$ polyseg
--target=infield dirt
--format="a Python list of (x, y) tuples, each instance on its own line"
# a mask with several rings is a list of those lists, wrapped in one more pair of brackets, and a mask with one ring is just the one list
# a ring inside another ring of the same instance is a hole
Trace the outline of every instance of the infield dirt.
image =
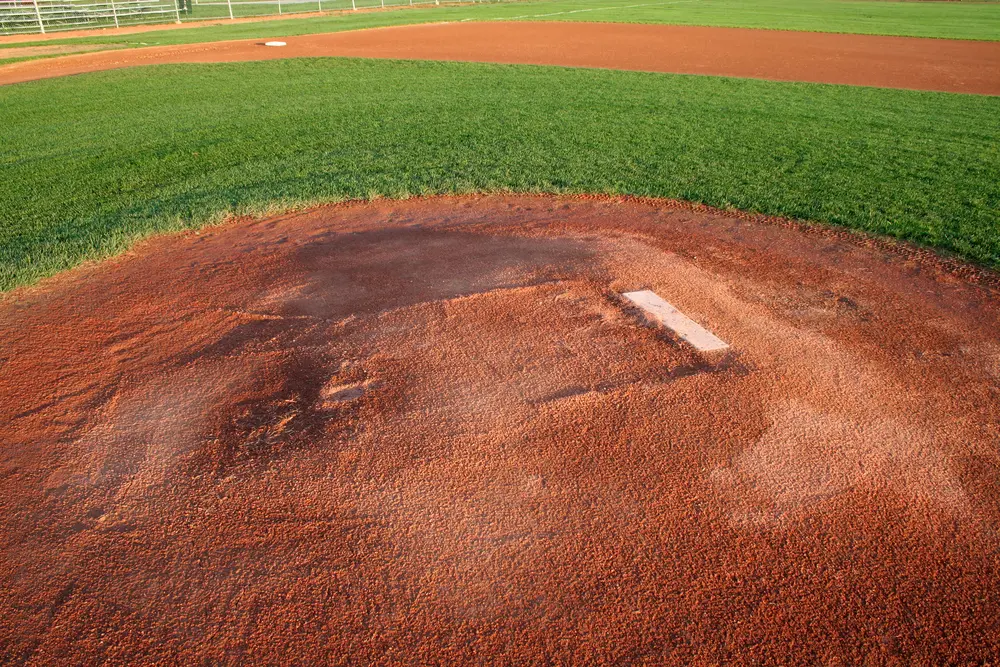
[(712, 75), (1000, 95), (1000, 42), (990, 42), (687, 26), (545, 22), (462, 22), (403, 26), (273, 39), (287, 41), (286, 48), (265, 48), (261, 39), (155, 47), (73, 55), (50, 59), (19, 62), (0, 67), (0, 85), (95, 71), (152, 64), (226, 62), (328, 56), (465, 61), (551, 65)]
[[(541, 663), (879, 662), (982, 662), (1000, 656), (1000, 451), (1000, 303), (995, 292), (918, 253), (866, 247), (851, 237), (664, 202), (514, 196), (417, 199), (333, 206), (261, 222), (244, 222), (148, 241), (126, 256), (66, 273), (0, 301), (0, 662), (122, 662)], [(617, 295), (648, 287), (732, 345), (722, 356), (701, 356), (645, 322)], [(997, 276), (973, 271), (983, 284)]]

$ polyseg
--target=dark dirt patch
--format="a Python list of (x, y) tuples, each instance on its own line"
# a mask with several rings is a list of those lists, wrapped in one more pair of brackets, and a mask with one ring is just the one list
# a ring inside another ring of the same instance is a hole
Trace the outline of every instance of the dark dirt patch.
[[(1000, 540), (997, 529), (1000, 407), (1000, 307), (990, 274), (944, 262), (901, 248), (865, 247), (854, 238), (666, 202), (515, 196), (422, 199), (333, 206), (297, 215), (151, 240), (120, 259), (76, 270), (8, 296), (0, 309), (0, 662), (220, 662), (251, 654), (257, 662), (429, 663), (796, 662), (986, 663), (1000, 655)], [(733, 346), (723, 357), (703, 357), (623, 309), (618, 293), (651, 288)]]

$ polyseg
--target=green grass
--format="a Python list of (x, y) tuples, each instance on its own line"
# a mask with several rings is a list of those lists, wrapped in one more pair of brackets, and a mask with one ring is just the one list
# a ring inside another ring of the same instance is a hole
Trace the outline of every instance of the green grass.
[[(23, 56), (8, 58), (3, 58), (3, 51), (0, 49), (0, 66), (24, 61), (33, 60), (56, 58), (66, 54), (47, 54)], [(109, 50), (116, 50), (120, 47), (111, 46), (107, 49), (98, 49), (102, 51)]]
[[(156, 31), (138, 34), (127, 40), (133, 45), (158, 45), (286, 36), (437, 21), (482, 20), (554, 20), (601, 21), (742, 27), (983, 40), (1000, 40), (1000, 2), (977, 3), (955, 2), (887, 2), (867, 0), (542, 0), (508, 3), (434, 7), (225, 25), (213, 25), (190, 29)], [(62, 40), (46, 43), (122, 43), (122, 36), (103, 36)], [(211, 10), (195, 7), (195, 16)], [(221, 11), (217, 6), (210, 11)]]
[(230, 213), (256, 213), (339, 199), (473, 191), (600, 192), (670, 197), (836, 224), (929, 244), (997, 268), (1000, 260), (1000, 97), (993, 97), (691, 76), (503, 65), (355, 60), (330, 58), (213, 65), (173, 65), (93, 74), (0, 87), (4, 121), (0, 126), (0, 290), (22, 285), (85, 260), (116, 254), (147, 234), (200, 226)]
[(538, 12), (516, 11), (509, 5), (492, 10), (516, 15), (568, 11), (576, 12), (547, 17), (543, 20), (603, 21), (737, 27), (829, 32), (988, 40), (1000, 40), (1000, 3), (846, 1), (842, 0), (662, 0), (551, 0), (537, 6)]
[[(34, 60), (42, 58), (46, 56), (21, 56), (23, 57), (5, 58), (0, 58), (0, 66), (29, 60)], [(0, 54), (2, 54), (1, 50)]]

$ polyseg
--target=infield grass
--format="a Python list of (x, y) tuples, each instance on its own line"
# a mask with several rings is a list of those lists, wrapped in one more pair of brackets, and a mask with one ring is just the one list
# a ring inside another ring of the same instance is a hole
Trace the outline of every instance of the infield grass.
[[(123, 43), (133, 46), (179, 44), (228, 40), (290, 36), (428, 22), (474, 20), (502, 20), (591, 21), (737, 27), (1000, 41), (1000, 2), (892, 2), (872, 0), (540, 0), (476, 5), (429, 7), (244, 23), (210, 25), (188, 29), (154, 31), (129, 35), (110, 35), (40, 42), (36, 44), (81, 43)], [(218, 6), (195, 6), (195, 12), (215, 10)], [(1, 46), (26, 46), (34, 43)]]
[(846, 226), (935, 246), (989, 266), (1000, 267), (1000, 97), (692, 76), (528, 66), (337, 59), (302, 59), (238, 64), (160, 66), (92, 74), (0, 87), (0, 169), (0, 290), (25, 284), (81, 262), (118, 253), (146, 234), (200, 226), (232, 214), (258, 214), (348, 198), (463, 192), (600, 192), (669, 197)]

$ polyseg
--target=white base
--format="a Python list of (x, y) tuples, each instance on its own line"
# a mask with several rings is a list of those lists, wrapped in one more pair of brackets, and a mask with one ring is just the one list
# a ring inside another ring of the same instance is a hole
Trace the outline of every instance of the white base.
[(650, 290), (623, 293), (622, 295), (651, 315), (655, 320), (675, 333), (680, 338), (700, 351), (714, 351), (726, 349), (730, 346), (686, 316), (669, 303)]

